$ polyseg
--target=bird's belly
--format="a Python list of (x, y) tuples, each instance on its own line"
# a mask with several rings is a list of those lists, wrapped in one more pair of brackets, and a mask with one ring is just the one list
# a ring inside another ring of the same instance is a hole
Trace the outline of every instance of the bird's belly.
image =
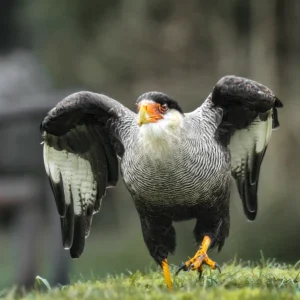
[(132, 196), (138, 210), (156, 211), (161, 210), (165, 211), (169, 209), (172, 213), (177, 206), (176, 211), (180, 211), (192, 209), (207, 204), (211, 205), (218, 199), (213, 195), (220, 195), (223, 185), (228, 174), (215, 169), (216, 168), (213, 164), (207, 167), (208, 173), (201, 165), (201, 161), (195, 160), (195, 157), (190, 157), (188, 160), (179, 158), (161, 161), (141, 160), (137, 159), (127, 162), (126, 166), (122, 165), (122, 172), (125, 183)]

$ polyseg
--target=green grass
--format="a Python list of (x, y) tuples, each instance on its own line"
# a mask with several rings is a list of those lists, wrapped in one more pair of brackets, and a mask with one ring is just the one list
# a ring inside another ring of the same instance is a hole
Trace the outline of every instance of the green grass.
[[(150, 271), (144, 274), (140, 272), (123, 274), (108, 277), (102, 280), (78, 281), (69, 286), (59, 288), (49, 289), (45, 291), (34, 291), (25, 295), (22, 299), (30, 300), (65, 299), (87, 299), (91, 300), (96, 299), (126, 299), (130, 300), (143, 299), (180, 299), (184, 300), (195, 299), (203, 299), (207, 300), (216, 299), (300, 299), (300, 270), (298, 265), (293, 265), (277, 264), (273, 261), (263, 261), (259, 264), (255, 265), (250, 263), (233, 263), (222, 266), (222, 275), (205, 267), (203, 278), (199, 281), (196, 272), (182, 272), (173, 280), (174, 284), (174, 290), (170, 293), (165, 286), (161, 271)], [(2, 291), (2, 299), (15, 299), (16, 294), (15, 290)], [(174, 274), (176, 268), (172, 266), (172, 274)], [(40, 286), (45, 285), (40, 281)]]

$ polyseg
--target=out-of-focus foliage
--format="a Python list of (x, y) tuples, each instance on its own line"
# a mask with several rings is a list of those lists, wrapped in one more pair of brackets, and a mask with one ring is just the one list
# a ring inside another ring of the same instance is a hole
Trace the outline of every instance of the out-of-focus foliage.
[[(300, 134), (300, 104), (298, 100), (300, 71), (300, 1), (296, 0), (242, 0), (213, 1), (199, 0), (110, 0), (96, 1), (67, 0), (55, 3), (45, 0), (24, 0), (14, 4), (12, 12), (16, 40), (12, 44), (32, 50), (51, 79), (54, 88), (82, 87), (107, 94), (134, 109), (134, 102), (138, 95), (149, 90), (159, 90), (167, 93), (179, 101), (185, 111), (192, 110), (201, 104), (219, 78), (227, 73), (249, 77), (269, 86), (286, 106), (279, 113), (281, 128), (273, 134), (262, 168), (259, 190), (259, 211), (257, 219), (254, 223), (247, 222), (234, 185), (231, 202), (231, 233), (220, 255), (212, 254), (212, 258), (219, 262), (231, 259), (235, 254), (246, 259), (256, 259), (261, 249), (270, 257), (275, 257), (280, 260), (294, 262), (299, 259), (300, 195)], [(142, 239), (139, 220), (130, 196), (120, 180), (117, 189), (108, 193), (109, 199), (105, 199), (100, 213), (95, 216), (91, 235), (86, 242), (86, 248), (82, 257), (74, 262), (74, 273), (90, 276), (91, 272), (102, 277), (108, 272), (119, 272), (129, 268), (133, 270), (144, 268), (152, 261)], [(178, 231), (178, 250), (176, 256), (171, 258), (172, 263), (178, 263), (194, 253), (195, 249), (192, 238), (193, 222), (175, 224)]]
[[(278, 84), (287, 78), (276, 80), (277, 75), (288, 72), (292, 68), (285, 63), (288, 55), (294, 63), (299, 62), (298, 51), (300, 44), (297, 37), (299, 3), (295, 0), (286, 1), (274, 0), (264, 4), (258, 0), (200, 1), (196, 0), (180, 1), (155, 1), (143, 0), (137, 1), (123, 0), (82, 2), (78, 0), (67, 0), (57, 5), (45, 0), (24, 1), (24, 7), (19, 10), (19, 21), (38, 52), (52, 73), (57, 84), (62, 85), (77, 82), (95, 89), (124, 89), (148, 80), (154, 81), (158, 86), (172, 85), (174, 79), (184, 83), (193, 79), (185, 89), (191, 88), (200, 83), (207, 88), (207, 84), (213, 84), (220, 75), (233, 72), (247, 76), (251, 75), (272, 84)], [(262, 63), (267, 65), (267, 69), (263, 67)]]

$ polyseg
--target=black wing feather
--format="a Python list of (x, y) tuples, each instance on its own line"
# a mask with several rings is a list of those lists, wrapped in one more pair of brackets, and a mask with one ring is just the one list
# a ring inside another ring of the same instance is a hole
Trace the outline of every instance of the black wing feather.
[(216, 133), (217, 140), (224, 146), (230, 148), (231, 156), (231, 172), (236, 182), (239, 193), (242, 200), (244, 211), (249, 220), (253, 220), (256, 218), (258, 206), (257, 195), (258, 185), (261, 165), (266, 152), (272, 129), (279, 127), (278, 113), (276, 109), (284, 106), (271, 90), (261, 84), (249, 79), (235, 76), (224, 76), (216, 85), (213, 90), (212, 96), (212, 101), (216, 107), (222, 108), (223, 116)]
[(73, 204), (72, 193), (71, 196), (71, 203), (66, 206), (66, 212), (65, 216), (61, 216), (61, 220), (60, 218), (61, 223), (61, 227), (62, 235), (63, 246), (65, 249), (69, 249), (73, 245), (74, 227), (74, 213)]
[(119, 139), (111, 123), (115, 126), (123, 116), (131, 117), (133, 113), (118, 102), (105, 96), (88, 92), (80, 92), (67, 97), (48, 113), (41, 125), (41, 129), (44, 139), (44, 161), (46, 169), (56, 202), (58, 211), (61, 217), (61, 225), (63, 244), (65, 248), (70, 249), (70, 253), (73, 258), (79, 257), (83, 253), (86, 238), (90, 232), (93, 214), (100, 210), (101, 202), (108, 187), (115, 186), (118, 180), (118, 155), (122, 154), (123, 144)]

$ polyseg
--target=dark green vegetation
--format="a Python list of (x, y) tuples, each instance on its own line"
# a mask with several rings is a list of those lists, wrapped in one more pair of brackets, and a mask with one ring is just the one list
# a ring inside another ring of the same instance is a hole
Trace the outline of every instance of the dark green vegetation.
[[(166, 288), (161, 271), (150, 271), (145, 274), (140, 272), (109, 276), (102, 280), (78, 281), (69, 286), (58, 289), (51, 289), (46, 292), (32, 292), (21, 299), (39, 299), (43, 300), (50, 299), (159, 299), (182, 299), (186, 300), (193, 299), (275, 299), (300, 299), (300, 269), (297, 265), (280, 265), (270, 261), (263, 261), (258, 265), (248, 263), (223, 265), (222, 270), (222, 274), (210, 270), (206, 268), (202, 279), (199, 283), (196, 272), (184, 273), (179, 274), (174, 283), (174, 289), (171, 293)], [(12, 289), (3, 299), (13, 299), (15, 293)], [(176, 270), (173, 266), (172, 273)]]

